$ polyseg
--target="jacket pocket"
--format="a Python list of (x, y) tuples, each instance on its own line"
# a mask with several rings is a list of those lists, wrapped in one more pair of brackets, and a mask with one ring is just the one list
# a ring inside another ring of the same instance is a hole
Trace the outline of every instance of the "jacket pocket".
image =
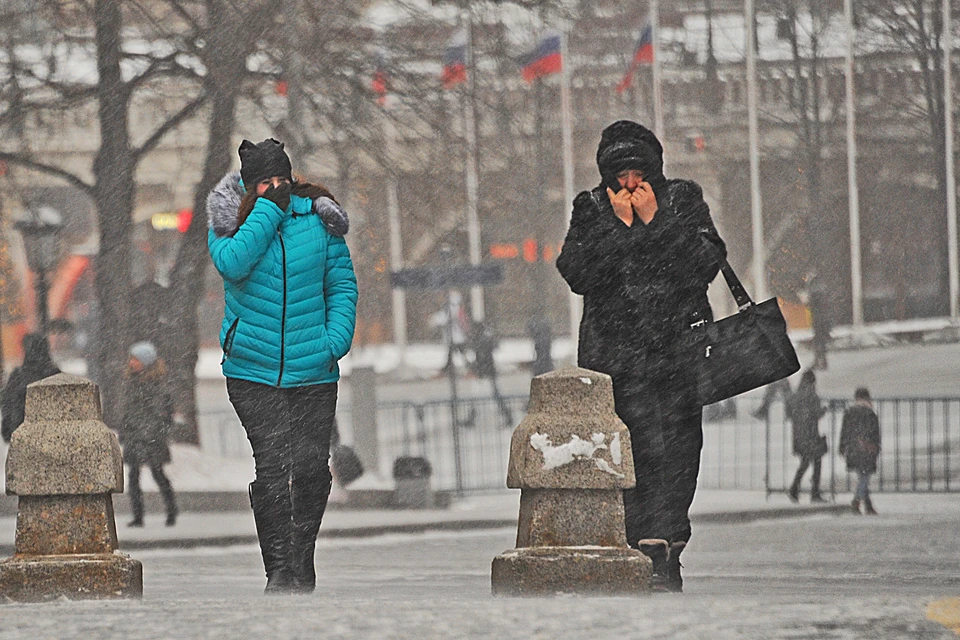
[(223, 346), (223, 357), (221, 361), (221, 366), (229, 356), (232, 349), (239, 322), (239, 318), (236, 318), (228, 330), (225, 336)]

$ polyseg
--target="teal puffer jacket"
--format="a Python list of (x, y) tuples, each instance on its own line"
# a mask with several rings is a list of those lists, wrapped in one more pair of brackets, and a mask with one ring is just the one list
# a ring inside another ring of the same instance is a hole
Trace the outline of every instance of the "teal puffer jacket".
[[(285, 388), (336, 382), (339, 378), (338, 360), (349, 351), (354, 333), (358, 290), (349, 251), (343, 237), (329, 234), (311, 199), (291, 196), (291, 204), (285, 212), (266, 198), (259, 198), (244, 224), (232, 235), (218, 235), (213, 221), (208, 235), (208, 246), (214, 265), (224, 279), (225, 311), (220, 336), (224, 357), (222, 368), (224, 376)], [(208, 210), (212, 221), (218, 213), (209, 210), (215, 194), (210, 195)]]

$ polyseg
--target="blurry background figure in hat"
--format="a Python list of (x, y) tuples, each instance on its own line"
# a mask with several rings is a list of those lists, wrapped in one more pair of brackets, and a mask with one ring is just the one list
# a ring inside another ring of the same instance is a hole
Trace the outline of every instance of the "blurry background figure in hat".
[(51, 357), (47, 337), (39, 333), (29, 333), (24, 336), (22, 343), (24, 354), (23, 364), (12, 371), (2, 392), (2, 437), (5, 442), (9, 442), (14, 432), (22, 423), (24, 419), (26, 392), (27, 386), (32, 383), (61, 372)]
[(140, 341), (130, 347), (127, 373), (128, 387), (122, 420), (118, 432), (123, 451), (123, 459), (129, 470), (128, 481), (133, 518), (127, 525), (135, 528), (144, 526), (144, 507), (140, 479), (141, 466), (147, 466), (162, 495), (166, 509), (166, 526), (175, 526), (178, 513), (173, 489), (163, 470), (163, 465), (171, 461), (168, 440), (173, 418), (173, 403), (167, 387), (167, 377), (165, 365), (152, 342)]
[(700, 187), (692, 181), (667, 179), (663, 173), (663, 147), (653, 132), (638, 123), (624, 120), (612, 124), (602, 132), (596, 158), (602, 183), (575, 198), (569, 230), (556, 266), (574, 293), (584, 296), (579, 338), (578, 365), (612, 376), (616, 412), (630, 430), (637, 486), (624, 492), (627, 543), (652, 557), (655, 590), (682, 591), (680, 555), (692, 533), (688, 514), (696, 489), (702, 443), (702, 410), (698, 399), (696, 359), (688, 336), (692, 322), (713, 319), (706, 291), (727, 251), (714, 225)]

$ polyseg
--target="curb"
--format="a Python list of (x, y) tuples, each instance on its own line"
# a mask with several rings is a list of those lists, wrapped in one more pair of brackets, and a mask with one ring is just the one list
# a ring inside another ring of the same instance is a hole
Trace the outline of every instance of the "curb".
[[(459, 532), (500, 529), (516, 529), (517, 518), (506, 519), (483, 519), (457, 520), (361, 527), (321, 529), (317, 539), (362, 539), (394, 534), (419, 534), (434, 531)], [(811, 507), (763, 509), (735, 512), (718, 512), (691, 515), (691, 522), (695, 524), (746, 524), (760, 521), (804, 517), (816, 515), (841, 515), (850, 513), (850, 506), (835, 504)], [(221, 547), (258, 544), (257, 536), (252, 534), (222, 536), (141, 540), (120, 540), (119, 550), (123, 552), (158, 549), (192, 549), (206, 547)], [(0, 556), (13, 556), (14, 544), (0, 544)]]
[(803, 507), (786, 507), (770, 509), (761, 509), (732, 512), (719, 512), (694, 515), (690, 517), (692, 523), (711, 524), (744, 524), (758, 521), (802, 517), (816, 515), (840, 515), (851, 513), (851, 507), (847, 504), (826, 504), (826, 505)]

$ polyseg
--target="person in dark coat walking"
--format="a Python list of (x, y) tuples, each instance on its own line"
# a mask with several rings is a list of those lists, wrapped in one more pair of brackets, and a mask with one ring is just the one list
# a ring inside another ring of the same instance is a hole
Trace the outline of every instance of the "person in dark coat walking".
[(347, 214), (324, 187), (293, 179), (291, 163), (282, 143), (270, 138), (257, 144), (244, 140), (238, 150), (242, 170), (226, 175), (208, 197), (208, 246), (213, 264), (223, 279), (225, 307), (220, 337), (228, 396), (252, 445), (256, 477), (248, 489), (267, 580), (265, 594), (311, 593), (316, 587), (315, 545), (333, 482), (329, 462), (340, 375), (339, 362), (349, 351), (354, 337), (358, 289), (352, 261), (344, 236), (349, 229)]
[(869, 391), (861, 387), (856, 390), (854, 395), (855, 403), (846, 410), (843, 416), (839, 447), (839, 451), (846, 461), (848, 470), (856, 472), (858, 477), (857, 489), (851, 505), (854, 511), (859, 515), (861, 503), (864, 507), (864, 514), (877, 515), (869, 493), (869, 476), (877, 471), (877, 462), (881, 447), (881, 436), (878, 417), (873, 408)]
[(688, 513), (696, 489), (702, 443), (702, 409), (697, 396), (697, 375), (689, 327), (696, 318), (713, 319), (706, 293), (727, 250), (714, 225), (700, 187), (692, 181), (667, 179), (663, 173), (662, 145), (650, 130), (632, 121), (619, 121), (604, 129), (596, 156), (602, 184), (575, 197), (569, 231), (556, 265), (573, 292), (583, 296), (583, 317), (580, 323), (578, 365), (612, 376), (616, 412), (630, 430), (637, 486), (624, 492), (627, 543), (651, 556), (656, 588), (682, 591), (680, 556), (692, 533)]
[(828, 349), (831, 338), (832, 323), (830, 292), (828, 287), (821, 276), (814, 274), (809, 279), (808, 288), (809, 302), (813, 335), (811, 344), (815, 358), (812, 369), (826, 370), (828, 366)]
[(793, 453), (801, 458), (800, 464), (788, 493), (791, 501), (798, 502), (800, 486), (803, 476), (812, 463), (811, 488), (811, 495), (810, 499), (811, 503), (825, 502), (820, 492), (821, 459), (827, 450), (825, 437), (819, 433), (818, 422), (828, 409), (822, 405), (816, 390), (816, 379), (813, 370), (807, 370), (802, 375), (797, 389), (789, 398), (786, 403), (787, 416), (791, 419), (793, 432)]
[(140, 484), (141, 467), (147, 466), (162, 495), (166, 510), (166, 526), (175, 526), (178, 514), (173, 488), (162, 467), (171, 460), (168, 439), (173, 420), (173, 404), (169, 390), (165, 364), (152, 342), (142, 341), (132, 345), (129, 351), (128, 374), (128, 386), (121, 425), (118, 433), (123, 452), (124, 463), (128, 466), (128, 486), (133, 517), (127, 526), (144, 527), (144, 511), (143, 496)]
[(489, 379), (491, 384), (493, 398), (497, 403), (500, 414), (503, 420), (502, 427), (507, 428), (513, 428), (513, 418), (512, 413), (498, 386), (497, 371), (494, 354), (499, 342), (495, 332), (484, 322), (478, 321), (474, 323), (472, 341), (475, 354), (474, 370), (478, 377)]
[(41, 333), (30, 333), (25, 335), (22, 342), (24, 357), (23, 364), (13, 370), (2, 392), (2, 420), (0, 424), (3, 440), (9, 443), (15, 430), (21, 425), (25, 417), (25, 405), (27, 386), (30, 384), (61, 372), (52, 359), (47, 338)]

